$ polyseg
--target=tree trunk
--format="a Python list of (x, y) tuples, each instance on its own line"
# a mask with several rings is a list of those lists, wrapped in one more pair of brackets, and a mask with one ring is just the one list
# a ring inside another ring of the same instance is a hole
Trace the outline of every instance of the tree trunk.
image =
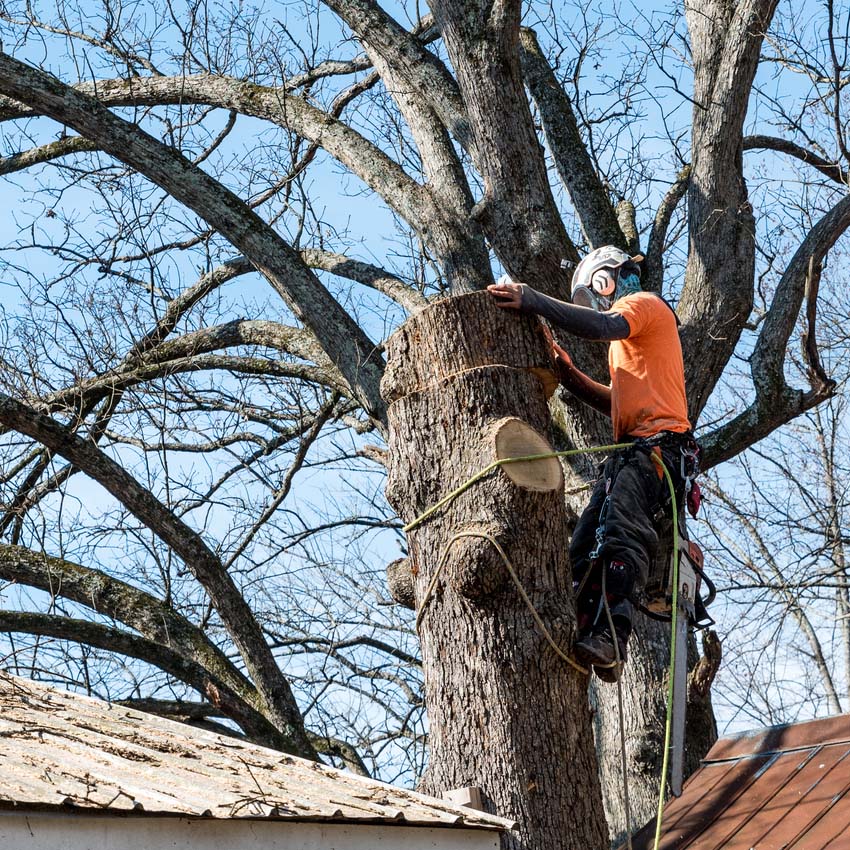
[[(555, 642), (568, 652), (575, 625), (567, 555), (568, 536), (560, 466), (556, 460), (498, 468), (407, 534), (418, 608), (422, 608), (420, 633), (430, 734), (430, 764), (421, 785), (432, 794), (464, 786), (479, 786), (487, 809), (518, 821), (518, 830), (504, 839), (505, 848), (605, 848), (607, 839), (584, 675), (565, 663), (546, 642), (492, 542), (479, 536), (456, 537), (458, 533), (487, 534), (499, 543)], [(545, 345), (534, 321), (498, 310), (488, 294), (476, 293), (439, 302), (411, 319), (387, 341), (388, 367), (382, 386), (390, 421), (388, 499), (408, 523), (496, 458), (538, 451), (548, 430), (547, 387), (552, 387)], [(432, 595), (426, 600), (427, 589), (448, 547), (448, 554)]]
[[(623, 672), (623, 735), (625, 739), (627, 774), (624, 784), (622, 773), (620, 722), (616, 688), (597, 681), (591, 691), (591, 701), (594, 706), (594, 725), (605, 809), (613, 847), (625, 840), (627, 825), (625, 802), (625, 784), (628, 788), (632, 833), (656, 816), (660, 787), (666, 715), (667, 676), (670, 652), (670, 624), (638, 616), (629, 648), (629, 660)], [(684, 776), (689, 776), (699, 766), (700, 760), (716, 740), (717, 734), (709, 693), (689, 686), (687, 707)], [(700, 659), (695, 639), (690, 637), (688, 652), (689, 670), (694, 671)]]

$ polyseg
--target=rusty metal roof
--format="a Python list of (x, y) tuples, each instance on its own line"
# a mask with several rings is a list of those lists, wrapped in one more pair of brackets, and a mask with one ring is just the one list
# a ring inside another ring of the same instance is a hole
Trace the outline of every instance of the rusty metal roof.
[(476, 827), (494, 829), (511, 829), (512, 822), (396, 787), (166, 719), (67, 692), (0, 672), (0, 808), (33, 808), (76, 807), (80, 809), (225, 818), (279, 818), (343, 822), (399, 822), (407, 825)]
[[(718, 740), (683, 789), (682, 797), (670, 801), (664, 810), (660, 848), (668, 850), (850, 850), (850, 714), (818, 720), (775, 727)], [(654, 819), (633, 838), (634, 850), (652, 848), (655, 829)]]

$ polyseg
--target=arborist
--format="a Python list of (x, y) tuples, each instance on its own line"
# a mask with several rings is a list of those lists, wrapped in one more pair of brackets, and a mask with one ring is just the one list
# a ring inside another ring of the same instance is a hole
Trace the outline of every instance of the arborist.
[[(638, 602), (658, 546), (658, 522), (669, 508), (669, 490), (657, 461), (662, 459), (672, 475), (679, 509), (691, 489), (691, 480), (697, 472), (698, 451), (688, 418), (683, 363), (677, 318), (672, 308), (657, 294), (641, 290), (640, 255), (632, 256), (614, 246), (604, 246), (589, 253), (576, 267), (571, 284), (571, 304), (547, 296), (506, 276), (488, 288), (499, 307), (540, 315), (555, 326), (584, 339), (608, 342), (609, 387), (598, 383), (575, 367), (568, 353), (547, 334), (559, 382), (575, 396), (612, 419), (615, 441), (633, 444), (606, 459), (588, 504), (575, 528), (570, 547), (579, 632), (574, 650), (576, 660), (592, 668), (603, 681), (615, 682), (621, 674), (633, 618), (633, 603)], [(602, 598), (603, 585), (614, 629), (612, 635)]]

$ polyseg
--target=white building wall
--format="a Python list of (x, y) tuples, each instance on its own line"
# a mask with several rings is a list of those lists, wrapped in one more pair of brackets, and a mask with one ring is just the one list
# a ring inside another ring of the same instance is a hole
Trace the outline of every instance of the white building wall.
[(5, 811), (0, 813), (0, 849), (5, 850), (499, 850), (499, 833), (492, 830), (461, 828), (434, 828), (393, 825), (369, 825), (302, 823), (283, 820), (205, 819), (147, 816), (92, 815), (73, 813)]

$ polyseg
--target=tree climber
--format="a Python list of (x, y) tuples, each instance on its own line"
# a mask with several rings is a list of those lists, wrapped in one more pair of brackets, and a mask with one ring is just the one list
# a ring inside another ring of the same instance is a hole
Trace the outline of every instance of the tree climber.
[[(500, 307), (543, 316), (552, 324), (584, 339), (611, 342), (607, 353), (611, 385), (604, 387), (579, 370), (545, 328), (559, 382), (578, 398), (611, 418), (616, 441), (633, 443), (605, 460), (586, 509), (576, 525), (570, 547), (579, 632), (574, 651), (578, 661), (592, 667), (601, 680), (613, 682), (620, 676), (632, 627), (633, 601), (638, 601), (658, 546), (658, 521), (669, 508), (669, 490), (660, 468), (651, 455), (663, 460), (672, 476), (679, 508), (696, 472), (697, 448), (688, 418), (682, 354), (676, 314), (660, 296), (640, 289), (640, 255), (632, 257), (612, 245), (593, 250), (578, 265), (571, 281), (572, 304), (559, 301), (505, 276), (488, 288)], [(612, 635), (602, 601), (603, 571), (605, 592), (615, 631)], [(617, 664), (616, 639), (621, 663)]]

